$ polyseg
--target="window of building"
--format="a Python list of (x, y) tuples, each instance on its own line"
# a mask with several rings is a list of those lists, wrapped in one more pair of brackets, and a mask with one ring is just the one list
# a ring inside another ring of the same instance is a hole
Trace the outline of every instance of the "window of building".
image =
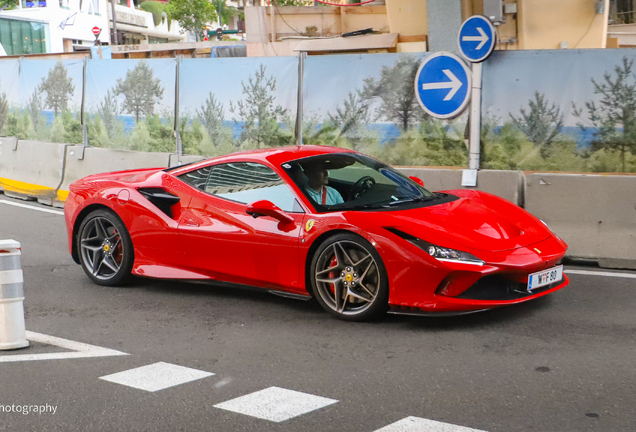
[(166, 43), (168, 42), (168, 38), (162, 38), (149, 36), (148, 39), (148, 43), (151, 44), (162, 43)]
[(46, 36), (48, 28), (47, 24), (33, 22), (14, 20), (0, 19), (0, 41), (8, 55), (37, 54), (46, 53)]
[(610, 24), (630, 24), (636, 22), (636, 14), (634, 8), (635, 0), (610, 0)]
[(99, 0), (89, 0), (89, 9), (88, 13), (91, 14), (96, 15), (100, 15), (99, 10)]
[(46, 0), (22, 0), (21, 3), (22, 4), (22, 8), (29, 8), (46, 7)]

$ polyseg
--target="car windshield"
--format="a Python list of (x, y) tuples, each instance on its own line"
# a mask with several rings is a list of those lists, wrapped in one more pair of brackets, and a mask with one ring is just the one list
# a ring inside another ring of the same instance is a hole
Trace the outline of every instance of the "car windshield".
[(437, 196), (396, 170), (365, 155), (353, 153), (338, 153), (300, 159), (282, 164), (283, 169), (319, 212), (351, 210), (360, 210), (386, 208), (396, 208), (421, 202), (435, 200)]

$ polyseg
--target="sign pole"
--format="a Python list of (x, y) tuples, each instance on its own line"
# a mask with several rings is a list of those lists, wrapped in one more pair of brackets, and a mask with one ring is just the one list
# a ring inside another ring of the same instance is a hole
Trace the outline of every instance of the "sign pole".
[(297, 145), (303, 145), (303, 132), (302, 128), (303, 118), (303, 101), (304, 67), (304, 63), (306, 56), (306, 52), (299, 52), (299, 59), (298, 82), (297, 109), (296, 128)]
[(111, 45), (118, 45), (117, 27), (116, 22), (116, 17), (115, 0), (111, 0), (111, 4), (112, 14), (111, 12), (112, 17), (112, 21), (113, 37), (111, 41)]
[(470, 139), (469, 162), (469, 169), (474, 170), (478, 170), (480, 166), (480, 138), (481, 110), (482, 71), (482, 63), (474, 63), (472, 70), (472, 90), (471, 101), (470, 124)]
[(463, 171), (461, 186), (477, 187), (477, 172), (480, 167), (481, 97), (482, 83), (482, 62), (488, 59), (495, 47), (497, 40), (496, 29), (487, 16), (476, 15), (467, 19), (460, 28), (458, 36), (458, 43), (460, 51), (465, 58), (473, 63), (472, 72), (469, 150), (469, 169)]

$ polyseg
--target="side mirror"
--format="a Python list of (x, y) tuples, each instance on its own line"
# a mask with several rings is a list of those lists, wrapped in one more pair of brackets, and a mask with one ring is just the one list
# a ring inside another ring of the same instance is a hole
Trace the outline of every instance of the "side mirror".
[(262, 216), (269, 216), (275, 219), (284, 224), (288, 224), (294, 222), (294, 219), (279, 208), (271, 202), (267, 200), (262, 200), (251, 203), (247, 206), (246, 213), (250, 215), (255, 218)]
[(410, 179), (421, 186), (424, 187), (424, 182), (420, 178), (413, 176), (409, 176)]

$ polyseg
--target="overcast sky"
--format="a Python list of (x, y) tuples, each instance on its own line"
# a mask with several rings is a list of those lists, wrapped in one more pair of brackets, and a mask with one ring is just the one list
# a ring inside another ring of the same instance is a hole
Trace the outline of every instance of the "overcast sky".
[[(35, 88), (41, 84), (43, 78), (47, 77), (50, 70), (54, 68), (58, 60), (23, 60), (20, 66), (19, 82), (17, 99), (18, 105), (26, 106), (27, 102), (31, 97)], [(75, 108), (79, 109), (81, 105), (82, 94), (83, 60), (63, 60), (64, 65), (67, 69), (67, 76), (71, 78), (74, 86), (74, 91), (72, 96), (69, 100), (69, 108)]]
[[(501, 117), (503, 122), (509, 120), (509, 111), (518, 116), (520, 107), (527, 107), (529, 99), (534, 99), (534, 91), (544, 93), (550, 104), (556, 103), (564, 114), (564, 126), (575, 126), (579, 119), (572, 115), (572, 102), (583, 108), (586, 101), (598, 100), (599, 96), (594, 94), (594, 89), (591, 77), (601, 84), (605, 70), (615, 79), (614, 69), (618, 65), (622, 65), (622, 60), (626, 55), (629, 59), (636, 60), (636, 52), (632, 49), (589, 49), (585, 50), (558, 50), (497, 52), (484, 64), (483, 85), (483, 99), (484, 115)], [(629, 82), (634, 83), (636, 79), (634, 74)]]
[(195, 110), (200, 110), (211, 92), (215, 95), (216, 100), (221, 102), (224, 106), (226, 120), (233, 120), (234, 116), (230, 111), (230, 101), (235, 103), (245, 98), (242, 87), (242, 82), (248, 83), (249, 78), (254, 76), (255, 72), (259, 71), (261, 64), (265, 66), (265, 75), (276, 79), (275, 103), (295, 114), (297, 105), (298, 58), (294, 57), (257, 57), (253, 58), (223, 58), (201, 59), (185, 59), (181, 61), (180, 70), (180, 112), (184, 115), (187, 111), (196, 116)]

